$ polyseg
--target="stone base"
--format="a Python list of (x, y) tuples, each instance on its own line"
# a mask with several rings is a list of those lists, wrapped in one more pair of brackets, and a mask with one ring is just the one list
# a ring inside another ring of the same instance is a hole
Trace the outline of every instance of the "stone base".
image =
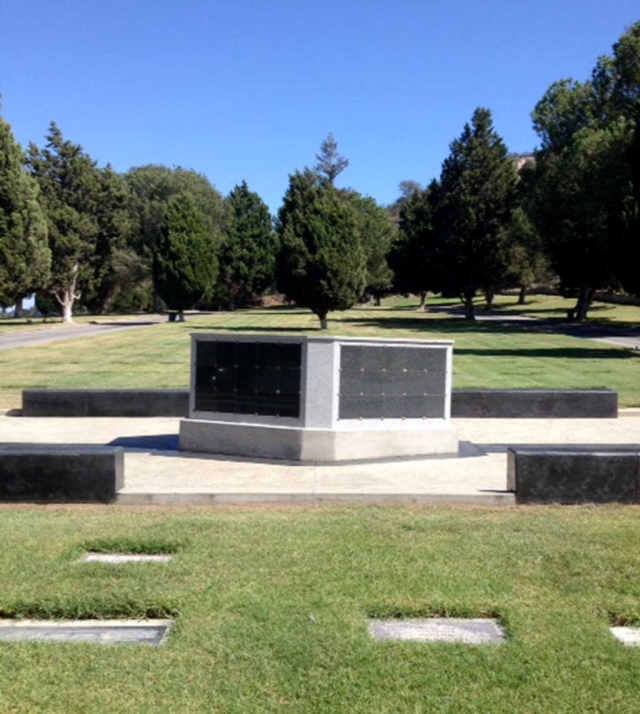
[(316, 461), (329, 462), (380, 459), (398, 457), (437, 455), (454, 455), (458, 453), (458, 432), (449, 422), (434, 420), (407, 426), (365, 425), (337, 430), (330, 430), (237, 423), (192, 419), (182, 419), (180, 425), (179, 450), (186, 451), (294, 461)]
[(89, 502), (112, 502), (124, 485), (124, 450), (119, 447), (67, 446), (39, 444), (0, 445), (0, 502), (84, 503)]
[(616, 449), (607, 450), (593, 446), (578, 450), (574, 447), (565, 449), (557, 448), (533, 449), (524, 447), (510, 448), (508, 454), (507, 490), (515, 492), (516, 503), (562, 503), (566, 504), (619, 502), (624, 503), (638, 503), (638, 488), (640, 481), (640, 453), (634, 445), (622, 446)]

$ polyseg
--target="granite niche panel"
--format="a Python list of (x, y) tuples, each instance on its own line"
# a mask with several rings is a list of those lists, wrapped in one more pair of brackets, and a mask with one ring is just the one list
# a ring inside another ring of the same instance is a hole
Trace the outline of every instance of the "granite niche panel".
[(301, 392), (302, 345), (297, 343), (214, 341), (197, 341), (196, 346), (195, 411), (287, 417), (299, 418), (300, 414)]
[(342, 345), (341, 350), (339, 393), (339, 419), (381, 419), (385, 418), (402, 419), (445, 418), (447, 353), (445, 349), (434, 349), (426, 350), (412, 347), (355, 345)]

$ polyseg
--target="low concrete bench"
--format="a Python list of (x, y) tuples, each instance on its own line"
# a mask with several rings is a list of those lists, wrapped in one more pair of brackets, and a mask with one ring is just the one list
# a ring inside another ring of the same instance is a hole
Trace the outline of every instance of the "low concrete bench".
[(518, 389), (460, 389), (452, 391), (452, 418), (616, 418), (618, 414), (618, 393), (610, 390), (540, 390)]
[(107, 503), (115, 500), (116, 494), (124, 485), (124, 450), (118, 447), (101, 447), (38, 445), (0, 445), (0, 501), (11, 502), (77, 503), (97, 502)]
[(84, 417), (183, 417), (188, 414), (189, 400), (189, 389), (27, 389), (22, 391), (22, 415), (27, 416)]
[(515, 447), (508, 450), (507, 490), (515, 492), (516, 503), (562, 503), (566, 504), (615, 502), (624, 503), (640, 503), (640, 445), (606, 449), (595, 447), (561, 449)]
[[(616, 418), (618, 411), (618, 393), (607, 390), (511, 390), (453, 389), (452, 394), (452, 418)], [(22, 412), (24, 416), (81, 417), (95, 416), (114, 417), (186, 417), (189, 409), (189, 389), (25, 389), (22, 394)]]

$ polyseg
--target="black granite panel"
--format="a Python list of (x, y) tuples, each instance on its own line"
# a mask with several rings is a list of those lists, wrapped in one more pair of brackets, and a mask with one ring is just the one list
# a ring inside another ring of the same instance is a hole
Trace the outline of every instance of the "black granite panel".
[(446, 350), (440, 349), (393, 346), (384, 347), (364, 345), (360, 346), (344, 345), (341, 349), (340, 396), (339, 419), (422, 418), (444, 418), (444, 411), (446, 384)]
[[(195, 411), (210, 411), (240, 414), (299, 417), (301, 392), (301, 364), (302, 346), (298, 343), (277, 343), (218, 341), (198, 341), (196, 354), (195, 401)], [(215, 349), (210, 349), (209, 344), (215, 344)]]
[(189, 390), (185, 389), (66, 389), (62, 390), (36, 389), (29, 389), (22, 392), (22, 414), (26, 416), (87, 417), (142, 417), (165, 416), (187, 416), (189, 408)]
[(117, 492), (124, 486), (124, 453), (121, 448), (76, 446), (61, 447), (57, 445), (0, 445), (0, 501), (61, 502), (110, 502), (115, 500)]
[(626, 451), (619, 449), (607, 452), (594, 447), (590, 452), (554, 449), (540, 450), (521, 448), (508, 449), (508, 487), (515, 491), (516, 501), (520, 503), (599, 503), (610, 502), (637, 503), (640, 477), (640, 454), (635, 446)]
[(618, 395), (616, 391), (602, 390), (538, 390), (516, 389), (467, 389), (452, 391), (452, 418), (616, 418), (618, 414)]

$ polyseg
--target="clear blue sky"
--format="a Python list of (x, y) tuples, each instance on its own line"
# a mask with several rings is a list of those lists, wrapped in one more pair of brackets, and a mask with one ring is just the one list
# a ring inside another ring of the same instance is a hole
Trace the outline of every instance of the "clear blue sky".
[(41, 145), (49, 122), (55, 119), (66, 137), (82, 145), (101, 165), (110, 162), (119, 172), (145, 163), (179, 165), (203, 172), (225, 194), (244, 178), (276, 211), (287, 185), (288, 174), (313, 162), (321, 140), (332, 130), (351, 165), (338, 181), (387, 204), (398, 198), (398, 182), (411, 178), (425, 183), (438, 174), (449, 145), (478, 105), (492, 109), (495, 124), (512, 152), (528, 152), (536, 145), (529, 112), (552, 81), (565, 77), (587, 78), (598, 55), (608, 52), (625, 28), (640, 18), (637, 0), (336, 0), (5, 0), (0, 3), (0, 91), (3, 95), (3, 112), (23, 146), (32, 140)]

